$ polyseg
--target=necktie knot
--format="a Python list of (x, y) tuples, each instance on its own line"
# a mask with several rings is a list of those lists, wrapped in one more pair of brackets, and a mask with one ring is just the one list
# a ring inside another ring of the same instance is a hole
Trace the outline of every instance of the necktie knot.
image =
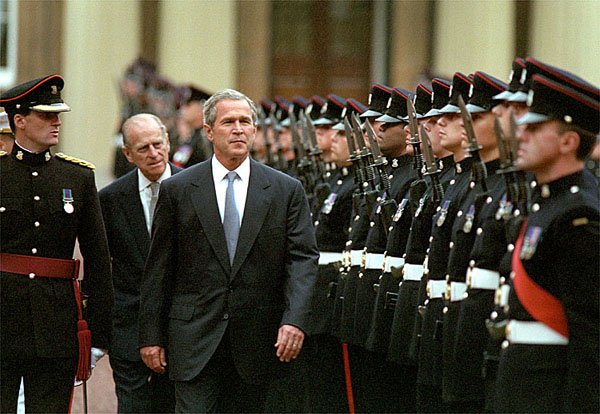
[(160, 187), (160, 183), (154, 181), (149, 184), (150, 190), (151, 188), (151, 193), (153, 197), (158, 195), (158, 192)]
[(234, 182), (238, 175), (235, 171), (229, 171), (226, 175), (226, 177), (230, 183)]

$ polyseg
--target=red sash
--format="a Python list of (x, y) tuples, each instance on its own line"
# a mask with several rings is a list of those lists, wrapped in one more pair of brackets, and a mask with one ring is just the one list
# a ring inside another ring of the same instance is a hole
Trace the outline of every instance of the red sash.
[(520, 253), (527, 224), (526, 220), (523, 225), (512, 256), (512, 268), (515, 274), (513, 281), (514, 288), (519, 300), (523, 306), (535, 320), (543, 323), (560, 334), (568, 338), (568, 328), (566, 316), (562, 302), (545, 290), (531, 279), (527, 273), (520, 258)]

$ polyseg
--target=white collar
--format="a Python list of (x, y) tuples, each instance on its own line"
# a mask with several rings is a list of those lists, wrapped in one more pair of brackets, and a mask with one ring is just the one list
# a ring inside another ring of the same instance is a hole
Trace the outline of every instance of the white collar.
[[(138, 167), (137, 171), (138, 179), (138, 189), (140, 192), (142, 191), (149, 186), (152, 182), (145, 176), (144, 175)], [(167, 164), (167, 166), (165, 170), (161, 176), (158, 180), (155, 180), (160, 184), (164, 180), (172, 176), (170, 164)]]
[[(220, 182), (226, 175), (230, 170), (223, 166), (217, 158), (213, 155), (211, 160), (214, 180), (216, 182)], [(238, 174), (239, 178), (244, 182), (248, 183), (250, 174), (250, 157), (247, 157), (234, 171)]]

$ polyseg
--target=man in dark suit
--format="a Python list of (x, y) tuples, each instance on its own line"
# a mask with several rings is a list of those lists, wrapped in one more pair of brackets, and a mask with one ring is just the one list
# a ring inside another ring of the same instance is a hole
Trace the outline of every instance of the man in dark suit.
[(175, 383), (177, 412), (256, 412), (264, 410), (265, 387), (286, 370), (288, 362), (297, 357), (309, 328), (310, 302), (318, 272), (318, 252), (305, 193), (297, 180), (254, 161), (248, 156), (256, 131), (256, 110), (252, 101), (241, 93), (228, 89), (214, 95), (205, 103), (205, 131), (214, 148), (214, 157), (186, 170), (163, 183), (155, 214), (150, 251), (142, 283), (139, 346), (144, 362), (156, 372), (164, 372), (168, 362), (170, 377)]
[[(168, 163), (169, 139), (165, 127), (157, 116), (143, 113), (133, 116), (125, 121), (122, 129), (124, 138), (123, 153), (129, 161), (137, 167), (102, 190), (99, 194), (112, 262), (115, 293), (115, 312), (113, 320), (114, 333), (110, 358), (118, 401), (118, 412), (123, 413), (174, 412), (174, 394), (173, 387), (166, 375), (153, 373), (142, 361), (137, 347), (138, 333), (138, 320), (141, 280), (150, 245), (149, 231), (153, 210), (156, 204), (158, 188), (161, 182), (182, 169)], [(154, 198), (152, 190), (153, 185), (155, 189)]]

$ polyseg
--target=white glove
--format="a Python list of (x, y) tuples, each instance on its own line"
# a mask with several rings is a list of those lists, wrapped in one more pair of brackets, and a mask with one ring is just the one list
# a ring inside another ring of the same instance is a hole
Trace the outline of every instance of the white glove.
[[(99, 348), (92, 347), (91, 350), (90, 366), (90, 370), (88, 380), (90, 376), (91, 378), (92, 371), (95, 367), (97, 362), (104, 356), (107, 354), (107, 350)], [(75, 380), (74, 385), (75, 387), (80, 385), (84, 382)]]

